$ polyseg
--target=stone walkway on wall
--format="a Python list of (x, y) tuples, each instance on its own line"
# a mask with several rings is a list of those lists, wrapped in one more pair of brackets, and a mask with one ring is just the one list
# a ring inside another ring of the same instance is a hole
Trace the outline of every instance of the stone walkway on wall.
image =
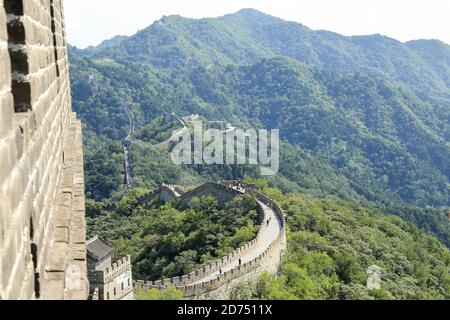
[[(242, 256), (240, 260), (242, 265), (254, 260), (259, 256), (263, 254), (266, 250), (277, 238), (283, 230), (281, 221), (277, 217), (275, 212), (266, 205), (259, 201), (259, 203), (264, 209), (264, 223), (262, 224), (257, 243), (254, 248)], [(200, 284), (217, 278), (221, 275), (220, 270), (191, 284), (193, 285)], [(239, 266), (239, 259), (234, 259), (236, 260), (232, 261), (224, 267), (222, 267), (222, 273), (225, 273), (234, 269)], [(270, 221), (268, 226), (266, 221)]]
[[(195, 196), (205, 196), (212, 195), (218, 197), (222, 197), (222, 201), (227, 202), (231, 198), (241, 194), (250, 193), (257, 196), (258, 212), (262, 221), (257, 237), (250, 242), (245, 244), (231, 253), (189, 274), (172, 278), (153, 281), (146, 281), (138, 280), (134, 282), (135, 290), (144, 290), (155, 289), (164, 290), (170, 287), (174, 287), (182, 291), (188, 299), (228, 299), (235, 285), (241, 282), (254, 282), (264, 271), (275, 275), (278, 271), (283, 255), (286, 249), (286, 233), (285, 214), (280, 206), (271, 199), (260, 193), (258, 187), (235, 181), (224, 181), (217, 183), (207, 183), (197, 188), (187, 192), (180, 191), (176, 186), (163, 186), (161, 190), (166, 189), (172, 191), (173, 200), (181, 193), (181, 201), (188, 201)], [(152, 199), (158, 192), (154, 192), (145, 199)], [(162, 196), (165, 192), (160, 192)]]
[(45, 266), (44, 278), (42, 284), (42, 300), (86, 300), (89, 292), (87, 276), (86, 253), (86, 233), (83, 160), (81, 121), (76, 118), (76, 113), (71, 113), (70, 122), (64, 142), (65, 148), (65, 154), (61, 179), (58, 186), (57, 206), (53, 217), (52, 230), (52, 238), (48, 262)]
[(134, 119), (133, 119), (129, 105), (121, 98), (121, 104), (124, 112), (129, 122), (129, 130), (126, 137), (122, 141), (123, 153), (124, 157), (125, 177), (125, 192), (127, 195), (132, 188), (132, 179), (130, 159), (130, 151), (131, 145), (133, 141), (132, 136), (135, 126)]

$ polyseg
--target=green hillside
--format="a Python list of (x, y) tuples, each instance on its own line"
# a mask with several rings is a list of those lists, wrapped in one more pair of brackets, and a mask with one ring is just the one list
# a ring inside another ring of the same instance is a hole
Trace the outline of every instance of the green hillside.
[[(398, 299), (402, 300), (433, 299), (450, 299), (450, 255), (448, 249), (431, 237), (418, 230), (415, 226), (396, 217), (385, 217), (376, 210), (368, 210), (354, 203), (315, 198), (299, 194), (282, 195), (275, 189), (266, 189), (265, 193), (277, 199), (288, 212), (288, 252), (278, 279), (263, 276), (260, 283), (256, 288), (242, 285), (236, 289), (235, 297), (241, 299), (255, 298), (259, 299), (308, 300), (371, 300)], [(371, 290), (367, 289), (368, 272), (373, 265), (380, 270), (380, 288)]]
[[(268, 182), (263, 180), (249, 180), (260, 186), (266, 195), (278, 201), (288, 214), (287, 224), (288, 249), (278, 278), (263, 274), (257, 285), (241, 283), (232, 290), (232, 299), (295, 300), (395, 300), (450, 299), (450, 253), (444, 245), (415, 226), (393, 215), (401, 215), (398, 208), (389, 210), (392, 216), (387, 216), (377, 209), (367, 209), (357, 203), (329, 198), (321, 199), (300, 193), (283, 194), (279, 189), (268, 187)], [(185, 274), (230, 252), (235, 248), (253, 239), (257, 230), (256, 223), (255, 199), (248, 195), (236, 199), (223, 210), (216, 208), (217, 202), (212, 198), (196, 198), (188, 208), (176, 202), (163, 205), (157, 202), (139, 204), (135, 198), (144, 190), (135, 190), (132, 194), (121, 199), (116, 210), (106, 211), (102, 202), (88, 202), (88, 230), (90, 235), (100, 234), (114, 245), (116, 252), (132, 255), (133, 273), (135, 278), (153, 280)], [(367, 284), (371, 268), (379, 269), (379, 289), (368, 289)], [(157, 294), (152, 299), (164, 299), (165, 295)]]

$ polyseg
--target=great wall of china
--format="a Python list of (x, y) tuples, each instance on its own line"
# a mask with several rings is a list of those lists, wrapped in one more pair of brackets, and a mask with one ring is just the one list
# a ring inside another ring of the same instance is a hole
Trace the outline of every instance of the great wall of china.
[(224, 181), (220, 183), (208, 183), (188, 192), (181, 194), (175, 191), (174, 187), (164, 186), (139, 200), (144, 202), (153, 200), (162, 194), (167, 193), (165, 201), (177, 198), (187, 203), (194, 197), (211, 195), (216, 197), (222, 204), (237, 196), (248, 192), (256, 196), (258, 203), (258, 210), (260, 215), (261, 225), (258, 235), (255, 239), (222, 258), (206, 266), (187, 275), (168, 279), (153, 281), (134, 281), (135, 290), (146, 290), (153, 289), (164, 290), (170, 287), (176, 288), (182, 291), (187, 299), (229, 299), (235, 285), (241, 282), (250, 282), (254, 283), (263, 272), (277, 273), (283, 255), (286, 249), (286, 219), (284, 211), (277, 203), (259, 192), (255, 186), (236, 181)]
[[(123, 256), (111, 263), (111, 265), (105, 269), (100, 271), (91, 271), (89, 274), (89, 278), (91, 289), (93, 289), (91, 300), (95, 301), (100, 300), (132, 300), (133, 292), (132, 284), (130, 279), (132, 278), (131, 273), (131, 260), (130, 256)], [(98, 290), (100, 286), (102, 290)]]

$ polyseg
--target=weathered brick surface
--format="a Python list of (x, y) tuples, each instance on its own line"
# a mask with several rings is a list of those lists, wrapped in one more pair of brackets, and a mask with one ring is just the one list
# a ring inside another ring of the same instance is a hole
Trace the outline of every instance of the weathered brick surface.
[[(11, 92), (11, 74), (10, 61), (8, 53), (8, 46), (7, 39), (8, 39), (6, 23), (6, 14), (3, 5), (3, 1), (0, 1), (0, 110), (1, 114), (0, 119), (0, 139), (5, 136), (7, 132), (12, 129), (13, 103)], [(0, 174), (0, 183), (2, 178)]]
[[(86, 298), (88, 292), (86, 278), (85, 241), (83, 158), (81, 132), (81, 125), (71, 110), (70, 90), (62, 5), (61, 0), (0, 0), (0, 299), (40, 299), (79, 298)], [(78, 271), (79, 281), (73, 286), (67, 277), (74, 279), (74, 269)]]
[[(1, 143), (2, 140), (12, 128), (13, 114), (13, 103), (11, 91), (11, 74), (10, 61), (8, 51), (6, 20), (6, 15), (2, 0), (0, 0), (0, 168), (3, 167), (10, 172), (13, 166), (10, 154), (11, 148), (9, 144)], [(4, 244), (6, 239), (5, 233), (10, 229), (10, 215), (6, 216), (3, 212), (10, 212), (9, 204), (4, 193), (0, 191), (0, 244)], [(3, 249), (0, 253), (0, 288), (4, 288), (8, 281), (8, 275), (12, 267), (12, 262), (3, 259)], [(6, 179), (7, 173), (0, 169), (0, 187)], [(5, 293), (0, 289), (0, 300), (5, 298)]]

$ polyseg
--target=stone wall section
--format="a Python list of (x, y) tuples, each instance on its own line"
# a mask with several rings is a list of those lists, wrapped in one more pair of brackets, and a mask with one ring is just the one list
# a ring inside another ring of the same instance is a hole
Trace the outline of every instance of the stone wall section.
[(243, 193), (232, 188), (228, 188), (228, 187), (222, 184), (214, 183), (207, 183), (199, 187), (185, 193), (181, 195), (181, 202), (188, 204), (194, 197), (211, 196), (215, 197), (218, 201), (220, 206), (224, 207), (237, 196)]
[[(235, 189), (244, 187), (247, 192), (254, 194), (259, 201), (270, 208), (275, 214), (280, 223), (281, 228), (279, 234), (273, 242), (267, 247), (265, 251), (251, 261), (222, 274), (213, 280), (197, 283), (202, 279), (214, 274), (218, 271), (247, 253), (253, 250), (257, 244), (260, 238), (260, 234), (252, 241), (246, 244), (232, 253), (220, 259), (209, 265), (184, 276), (155, 281), (134, 281), (135, 290), (144, 290), (155, 289), (164, 290), (170, 287), (174, 287), (182, 291), (187, 298), (194, 299), (230, 299), (234, 286), (243, 282), (255, 282), (263, 272), (268, 272), (276, 275), (286, 249), (286, 216), (282, 208), (274, 201), (257, 190), (256, 186), (235, 181), (217, 184), (212, 183), (206, 184), (182, 195), (181, 198), (187, 201), (197, 196), (210, 195), (214, 195), (219, 191), (222, 196), (222, 200), (226, 199), (231, 195), (235, 196), (243, 193)], [(263, 215), (264, 208), (258, 203), (258, 212)], [(265, 221), (261, 222), (264, 226)]]
[(231, 262), (242, 257), (246, 253), (253, 249), (256, 244), (257, 240), (256, 239), (242, 246), (233, 252), (214, 262), (187, 275), (177, 277), (154, 281), (140, 281), (142, 280), (135, 281), (135, 288), (139, 290), (145, 289), (149, 289), (153, 288), (162, 289), (173, 286), (176, 287), (183, 287), (188, 286), (192, 283), (200, 280), (210, 275), (216, 273), (220, 269), (227, 265)]
[(81, 125), (72, 112), (65, 37), (62, 0), (0, 0), (0, 299), (76, 299), (87, 298), (86, 281), (83, 158), (81, 134)]
[[(137, 203), (142, 204), (148, 203), (154, 200), (158, 199), (163, 202), (169, 202), (176, 199), (180, 197), (182, 192), (182, 189), (176, 186), (166, 185), (162, 185), (161, 187), (150, 192), (146, 193), (142, 195), (136, 199)], [(112, 203), (107, 205), (105, 209), (109, 211), (117, 210), (117, 203)]]
[(72, 113), (69, 129), (64, 145), (66, 146), (62, 171), (62, 178), (58, 186), (59, 192), (57, 196), (56, 207), (52, 223), (52, 238), (49, 257), (46, 262), (42, 298), (53, 300), (86, 300), (89, 287), (87, 277), (86, 252), (86, 231), (84, 185), (81, 123)]
[(131, 266), (131, 256), (125, 256), (118, 259), (108, 268), (104, 271), (96, 271), (92, 272), (91, 281), (93, 286), (97, 288), (97, 289), (93, 296), (93, 300), (134, 300)]

